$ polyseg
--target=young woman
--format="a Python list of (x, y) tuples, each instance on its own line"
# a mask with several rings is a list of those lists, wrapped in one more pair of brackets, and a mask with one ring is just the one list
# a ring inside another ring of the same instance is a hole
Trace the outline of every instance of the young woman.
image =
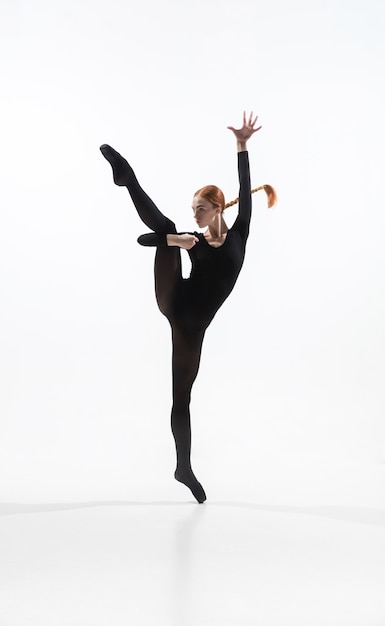
[[(247, 140), (262, 127), (256, 127), (257, 118), (251, 113), (247, 119), (244, 111), (242, 128), (227, 127), (234, 133), (237, 143), (240, 191), (237, 200), (226, 205), (222, 191), (218, 187), (210, 185), (198, 190), (194, 195), (192, 205), (195, 220), (199, 228), (205, 229), (203, 233), (178, 233), (174, 223), (162, 214), (140, 186), (132, 169), (125, 159), (111, 147), (105, 144), (100, 147), (101, 153), (111, 163), (115, 185), (127, 187), (133, 202), (141, 219), (152, 232), (139, 237), (138, 242), (142, 245), (156, 247), (155, 264), (155, 289), (158, 306), (170, 323), (172, 334), (172, 395), (171, 428), (175, 440), (177, 461), (175, 478), (189, 487), (197, 501), (201, 503), (206, 500), (205, 491), (194, 475), (190, 460), (191, 446), (190, 401), (192, 386), (197, 375), (205, 332), (220, 307), (232, 291), (243, 264), (251, 214), (251, 193), (263, 188), (268, 196), (268, 207), (276, 202), (275, 190), (267, 184), (251, 191), (247, 145)], [(239, 201), (238, 215), (232, 227), (228, 229), (223, 216), (223, 209)], [(188, 279), (182, 278), (180, 248), (188, 250), (192, 265), (191, 273)]]

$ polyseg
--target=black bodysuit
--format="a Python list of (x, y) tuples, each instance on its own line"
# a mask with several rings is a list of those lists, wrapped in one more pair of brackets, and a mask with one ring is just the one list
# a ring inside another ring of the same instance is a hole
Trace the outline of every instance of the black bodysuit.
[[(240, 186), (239, 197), (239, 213), (232, 227), (228, 230), (224, 243), (219, 247), (214, 247), (209, 244), (202, 233), (192, 232), (200, 241), (188, 251), (192, 266), (189, 278), (183, 279), (181, 272), (176, 279), (171, 292), (166, 307), (161, 307), (161, 311), (166, 315), (171, 324), (183, 325), (186, 329), (205, 330), (222, 304), (232, 291), (244, 261), (246, 241), (248, 236), (251, 213), (251, 199), (248, 154), (246, 151), (238, 153), (238, 166)], [(169, 223), (167, 233), (156, 232), (143, 235), (138, 238), (138, 242), (142, 245), (148, 246), (167, 247), (166, 233), (174, 234), (176, 232), (174, 223)], [(173, 251), (180, 255), (179, 249)]]
[(103, 145), (100, 150), (112, 166), (115, 183), (120, 186), (126, 186), (141, 219), (153, 232), (140, 236), (138, 240), (141, 245), (156, 246), (154, 271), (155, 275), (155, 290), (159, 309), (168, 319), (171, 327), (173, 348), (172, 360), (173, 400), (171, 415), (171, 425), (176, 447), (177, 463), (175, 478), (189, 487), (197, 500), (202, 503), (206, 498), (205, 492), (193, 473), (190, 462), (191, 444), (190, 405), (191, 389), (198, 372), (203, 339), (206, 330), (219, 308), (232, 291), (243, 264), (251, 214), (251, 193), (248, 155), (246, 151), (238, 153), (239, 193), (239, 213), (232, 227), (228, 230), (224, 243), (216, 248), (211, 246), (201, 233), (194, 233), (200, 241), (189, 251), (192, 267), (189, 279), (182, 278), (180, 248), (167, 246), (166, 234), (177, 234), (175, 224), (160, 211), (140, 186), (131, 167), (123, 157), (109, 146)]

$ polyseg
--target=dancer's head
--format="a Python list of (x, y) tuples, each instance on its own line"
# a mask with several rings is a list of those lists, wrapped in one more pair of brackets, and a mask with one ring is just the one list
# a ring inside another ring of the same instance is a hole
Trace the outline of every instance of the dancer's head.
[(208, 185), (195, 192), (193, 199), (192, 206), (194, 213), (194, 217), (199, 227), (203, 228), (207, 226), (222, 213), (225, 205), (225, 200), (224, 195), (220, 188), (214, 185)]
[[(209, 185), (200, 189), (194, 194), (192, 207), (194, 212), (194, 217), (197, 223), (201, 227), (206, 227), (214, 220), (216, 216), (220, 215), (225, 209), (239, 202), (239, 197), (225, 204), (224, 194), (221, 189), (214, 185)], [(277, 195), (275, 190), (271, 185), (265, 184), (251, 190), (251, 194), (264, 189), (267, 196), (268, 208), (272, 208), (277, 203)]]

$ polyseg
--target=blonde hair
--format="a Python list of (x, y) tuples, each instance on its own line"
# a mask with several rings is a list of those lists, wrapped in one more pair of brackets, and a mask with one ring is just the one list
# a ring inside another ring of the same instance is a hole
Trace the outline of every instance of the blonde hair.
[[(264, 190), (267, 196), (268, 208), (272, 208), (276, 204), (277, 200), (277, 195), (275, 190), (270, 184), (265, 184), (251, 190), (251, 194), (257, 192), (261, 190)], [(234, 205), (239, 202), (239, 198), (237, 198), (225, 204), (223, 208), (225, 209)]]

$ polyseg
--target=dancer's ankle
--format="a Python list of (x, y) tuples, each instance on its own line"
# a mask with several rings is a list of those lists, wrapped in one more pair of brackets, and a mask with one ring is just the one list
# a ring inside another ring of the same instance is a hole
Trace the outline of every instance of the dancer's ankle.
[(113, 172), (113, 177), (114, 183), (118, 186), (126, 186), (129, 184), (132, 171), (127, 161), (115, 150), (111, 146), (104, 144), (99, 148), (103, 155), (110, 164), (112, 168)]
[(206, 495), (204, 490), (202, 486), (196, 478), (192, 470), (191, 466), (185, 466), (183, 467), (178, 464), (174, 474), (175, 479), (179, 482), (183, 483), (189, 488), (196, 499), (199, 503), (203, 503), (206, 499)]

